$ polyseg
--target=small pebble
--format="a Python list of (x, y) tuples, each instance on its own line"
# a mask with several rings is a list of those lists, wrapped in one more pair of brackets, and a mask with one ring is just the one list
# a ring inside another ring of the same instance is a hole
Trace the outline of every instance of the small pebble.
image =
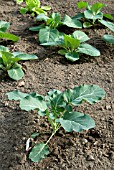
[(83, 143), (81, 144), (85, 144), (88, 143), (88, 140), (84, 138), (83, 138), (81, 142)]
[(95, 160), (93, 156), (91, 155), (87, 155), (87, 156), (86, 160), (89, 161), (94, 161)]
[(22, 81), (20, 82), (19, 82), (18, 86), (21, 87), (25, 85), (25, 83), (26, 82)]
[(111, 110), (111, 106), (110, 105), (106, 105), (105, 107), (107, 110)]

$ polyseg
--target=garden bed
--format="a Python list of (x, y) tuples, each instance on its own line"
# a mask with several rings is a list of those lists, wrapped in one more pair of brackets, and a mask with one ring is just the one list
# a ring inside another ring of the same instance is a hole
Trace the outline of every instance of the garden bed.
[[(114, 170), (114, 46), (105, 43), (100, 37), (109, 32), (109, 29), (103, 28), (96, 28), (93, 32), (93, 29), (85, 29), (85, 31), (91, 39), (90, 44), (92, 45), (101, 51), (101, 56), (97, 57), (88, 57), (84, 55), (77, 61), (73, 63), (68, 61), (62, 56), (56, 53), (55, 47), (46, 48), (38, 44), (38, 38), (37, 34), (29, 31), (28, 28), (34, 25), (34, 21), (29, 14), (23, 15), (19, 14), (19, 6), (13, 1), (0, 0), (1, 1), (0, 8), (0, 19), (11, 23), (10, 32), (21, 37), (20, 41), (13, 44), (12, 42), (4, 40), (1, 44), (2, 45), (8, 46), (11, 51), (20, 51), (32, 54), (32, 53), (36, 54), (39, 58), (38, 60), (24, 62), (23, 64), (25, 75), (23, 79), (19, 81), (13, 81), (7, 77), (0, 79), (0, 152), (1, 150), (0, 161), (1, 170), (68, 170), (74, 170), (72, 169), (81, 170)], [(43, 117), (39, 117), (37, 113), (32, 111), (30, 112), (21, 111), (17, 102), (12, 102), (7, 99), (6, 93), (14, 89), (18, 89), (24, 92), (36, 92), (40, 94), (45, 95), (49, 90), (54, 89), (63, 90), (68, 89), (81, 84), (96, 84), (103, 88), (106, 92), (106, 97), (101, 102), (94, 105), (84, 104), (77, 108), (78, 111), (89, 113), (94, 119), (96, 123), (96, 127), (93, 129), (79, 133), (74, 132), (70, 133), (66, 132), (61, 128), (49, 143), (50, 150), (50, 154), (39, 163), (33, 163), (28, 158), (28, 154), (25, 150), (25, 144), (27, 140), (33, 132), (49, 132), (37, 138), (35, 142), (44, 141), (48, 139), (51, 132), (49, 125)], [(76, 7), (76, 0), (67, 1), (69, 0), (63, 1), (49, 0), (51, 1), (41, 1), (43, 5), (51, 5), (53, 12), (60, 12), (62, 16), (66, 13), (70, 16), (74, 16), (78, 11)], [(114, 15), (114, 5), (113, 0), (107, 1), (100, 1), (109, 5), (103, 9), (105, 12)], [(93, 3), (98, 1), (92, 1)]]

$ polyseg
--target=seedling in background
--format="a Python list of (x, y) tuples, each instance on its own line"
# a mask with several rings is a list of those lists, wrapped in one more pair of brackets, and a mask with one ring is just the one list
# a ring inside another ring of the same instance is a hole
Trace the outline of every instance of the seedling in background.
[(42, 13), (47, 14), (46, 10), (47, 11), (48, 11), (52, 8), (49, 6), (41, 6), (40, 0), (16, 0), (17, 3), (20, 4), (23, 2), (27, 3), (26, 4), (26, 7), (21, 7), (20, 10), (21, 15), (22, 14), (26, 14), (27, 12), (31, 12), (33, 17), (36, 13), (37, 15)]
[(14, 35), (7, 32), (6, 32), (8, 29), (10, 25), (10, 23), (9, 22), (1, 21), (0, 22), (0, 39), (5, 39), (14, 41), (18, 41), (19, 39), (19, 37)]
[(105, 34), (102, 38), (105, 42), (107, 42), (111, 44), (114, 44), (114, 36), (113, 35), (109, 35)]
[[(54, 39), (58, 37), (59, 33), (59, 31), (57, 29), (63, 25), (65, 25), (69, 27), (76, 28), (82, 28), (82, 26), (81, 22), (76, 19), (73, 19), (67, 15), (65, 15), (63, 19), (62, 19), (60, 14), (58, 13), (53, 13), (49, 15), (49, 17), (44, 14), (41, 14), (36, 17), (36, 20), (39, 21), (44, 21), (44, 23), (38, 26), (32, 27), (28, 29), (32, 31), (36, 31), (38, 32), (39, 30), (39, 39), (40, 43), (44, 43), (50, 41), (54, 41)], [(42, 34), (45, 35), (42, 42), (41, 38), (42, 40)]]
[[(86, 43), (84, 43), (90, 39), (84, 32), (80, 31), (76, 31), (71, 35), (67, 35), (65, 34), (61, 36), (60, 34), (57, 39), (56, 37), (53, 42), (42, 43), (41, 45), (50, 46), (58, 46), (63, 49), (58, 51), (58, 53), (62, 55), (65, 55), (65, 59), (66, 58), (71, 61), (73, 62), (77, 60), (79, 60), (80, 55), (81, 53), (92, 56), (100, 56), (100, 52), (97, 49), (90, 45)], [(42, 36), (40, 40), (42, 42), (43, 42), (45, 38), (44, 36), (46, 35), (42, 34)]]
[[(52, 134), (46, 143), (42, 142), (35, 145), (31, 151), (29, 155), (29, 158), (34, 162), (38, 162), (44, 158), (49, 154), (48, 144), (57, 131), (58, 131), (62, 126), (65, 131), (70, 132), (74, 131), (77, 132), (81, 132), (81, 131), (90, 129), (95, 127), (95, 123), (91, 116), (85, 113), (84, 114), (73, 110), (74, 107), (80, 105), (84, 101), (93, 104), (100, 101), (105, 95), (105, 91), (103, 89), (96, 85), (81, 85), (72, 89), (64, 90), (66, 91), (62, 92), (58, 90), (53, 90), (49, 91), (47, 95), (45, 97), (40, 95), (36, 93), (28, 93), (30, 94), (19, 92), (21, 91), (17, 90), (7, 93), (9, 101), (10, 100), (20, 100), (20, 108), (25, 111), (36, 110), (40, 116), (45, 116), (49, 122), (51, 126), (52, 130)], [(28, 145), (29, 140), (27, 143), (27, 150), (29, 145), (29, 143)], [(40, 134), (35, 134), (36, 137)]]
[(63, 25), (65, 25), (69, 27), (76, 28), (82, 28), (82, 26), (81, 22), (76, 19), (72, 19), (70, 16), (66, 15), (65, 15), (63, 19), (62, 19), (60, 14), (58, 13), (54, 13), (50, 14), (49, 16), (47, 16), (44, 14), (40, 14), (36, 17), (36, 21), (42, 21), (45, 23), (38, 26), (29, 28), (29, 30), (34, 31), (38, 31), (42, 28), (45, 28), (47, 26), (51, 29), (56, 29)]
[[(88, 28), (95, 25), (99, 23), (107, 27), (111, 30), (114, 31), (114, 23), (113, 25), (114, 17), (113, 19), (112, 15), (108, 14), (103, 14), (101, 11), (102, 8), (108, 5), (104, 4), (103, 4), (99, 2), (98, 2), (92, 5), (89, 5), (88, 2), (82, 1), (81, 1), (77, 3), (77, 7), (80, 9), (81, 9), (85, 8), (86, 10), (82, 13), (80, 13), (73, 17), (74, 18), (78, 19), (83, 21), (83, 26), (84, 28)], [(109, 21), (106, 21), (107, 20)], [(111, 21), (113, 22), (110, 22)]]
[(30, 60), (37, 59), (37, 56), (35, 55), (30, 54), (26, 54), (22, 52), (12, 52), (14, 53), (9, 52), (8, 48), (3, 46), (0, 46), (0, 70), (4, 72), (5, 73), (7, 73), (9, 77), (15, 80), (19, 80), (22, 79), (23, 75), (24, 77), (24, 72), (23, 72), (22, 67), (19, 63), (18, 65), (18, 61), (25, 60)]

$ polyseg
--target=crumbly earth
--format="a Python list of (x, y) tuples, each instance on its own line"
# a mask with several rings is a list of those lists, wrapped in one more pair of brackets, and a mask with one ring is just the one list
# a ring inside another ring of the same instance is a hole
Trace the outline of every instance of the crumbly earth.
[[(9, 41), (2, 41), (0, 44), (8, 46), (11, 51), (22, 51), (28, 53), (33, 53), (38, 55), (39, 59), (35, 61), (31, 61), (23, 62), (23, 66), (25, 73), (25, 75), (23, 79), (19, 81), (13, 81), (7, 77), (3, 78), (0, 78), (0, 170), (114, 170), (114, 46), (107, 44), (101, 40), (101, 36), (111, 32), (107, 29), (103, 28), (89, 29), (84, 30), (91, 39), (90, 43), (101, 51), (101, 56), (93, 58), (83, 55), (80, 60), (74, 63), (67, 61), (64, 57), (57, 54), (57, 49), (52, 47), (50, 48), (46, 48), (39, 45), (37, 38), (37, 34), (29, 31), (28, 28), (36, 24), (35, 22), (29, 14), (23, 15), (19, 14), (19, 6), (12, 0), (0, 0), (0, 19), (11, 23), (10, 32), (20, 36), (20, 41), (14, 44)], [(50, 154), (39, 163), (33, 163), (28, 158), (28, 152), (25, 151), (25, 144), (27, 140), (33, 132), (47, 132), (38, 137), (35, 142), (46, 141), (49, 137), (51, 130), (47, 121), (37, 115), (37, 113), (32, 111), (30, 112), (21, 111), (17, 102), (12, 101), (8, 101), (6, 93), (14, 89), (18, 89), (24, 92), (35, 92), (44, 95), (51, 89), (55, 89), (64, 90), (84, 83), (89, 84), (96, 84), (105, 89), (106, 93), (106, 97), (100, 102), (94, 105), (84, 104), (77, 108), (77, 110), (83, 112), (91, 114), (96, 123), (96, 127), (90, 130), (79, 134), (74, 132), (72, 133), (67, 133), (61, 128), (49, 143), (50, 150)], [(49, 5), (52, 7), (52, 11), (60, 12), (62, 16), (67, 13), (68, 15), (73, 16), (78, 12), (76, 5), (77, 0), (43, 0), (40, 2), (44, 5)], [(113, 0), (108, 1), (104, 0), (100, 1), (109, 5), (105, 7), (104, 12), (114, 14), (114, 4)], [(87, 0), (91, 3), (98, 2), (95, 0), (93, 1)], [(67, 32), (66, 27), (64, 31)]]

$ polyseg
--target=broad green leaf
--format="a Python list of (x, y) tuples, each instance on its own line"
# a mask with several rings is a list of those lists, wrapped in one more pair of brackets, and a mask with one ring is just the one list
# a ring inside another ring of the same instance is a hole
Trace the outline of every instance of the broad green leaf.
[(85, 8), (87, 8), (88, 4), (88, 2), (82, 1), (81, 1), (77, 3), (77, 7), (80, 9)]
[(5, 32), (1, 32), (0, 30), (0, 39), (6, 39), (14, 41), (18, 41), (19, 39), (19, 37), (12, 34)]
[(99, 102), (105, 95), (105, 91), (103, 89), (96, 85), (88, 85), (84, 84), (74, 88), (74, 89), (67, 90), (63, 92), (64, 99), (67, 103), (72, 104), (76, 106), (81, 104), (84, 101), (91, 103), (89, 104), (94, 104), (95, 102)]
[(50, 29), (48, 26), (47, 28), (41, 29), (40, 28), (39, 35), (39, 40), (41, 44), (43, 43), (50, 42), (54, 42), (57, 37), (58, 39), (59, 33), (57, 29)]
[(46, 21), (48, 21), (46, 20), (50, 18), (43, 13), (41, 14), (39, 14), (36, 18), (37, 21), (42, 21), (42, 20)]
[(99, 20), (99, 22), (107, 27), (114, 32), (114, 23), (103, 20)]
[(38, 109), (42, 111), (45, 111), (47, 108), (46, 102), (42, 100), (44, 99), (40, 96), (36, 96), (34, 97), (30, 95), (28, 96), (27, 96), (20, 101), (20, 108), (23, 110), (30, 111), (31, 110)]
[(48, 11), (52, 9), (51, 8), (50, 6), (41, 6), (41, 9)]
[(77, 49), (80, 45), (80, 40), (77, 39), (72, 37), (71, 35), (66, 35), (65, 33), (64, 38), (64, 40), (65, 48), (69, 48), (73, 50)]
[(26, 0), (26, 4), (30, 7), (32, 8), (36, 6), (39, 7), (40, 7), (40, 0), (31, 0), (33, 1), (29, 0)]
[(85, 18), (95, 20), (104, 18), (103, 17), (103, 13), (100, 12), (94, 15), (91, 10), (85, 10), (84, 13)]
[(98, 14), (100, 11), (100, 10), (106, 5), (99, 2), (96, 3), (91, 6), (91, 9), (94, 15)]
[(16, 63), (15, 63), (12, 68), (8, 70), (8, 73), (9, 77), (15, 80), (19, 80), (23, 78), (22, 77), (24, 76), (24, 74), (23, 70), (22, 70), (20, 65)]
[(26, 14), (28, 12), (28, 8), (21, 7), (20, 10), (21, 15), (22, 14)]
[(114, 36), (112, 35), (104, 35), (103, 38), (103, 40), (109, 43), (114, 44)]
[(21, 52), (13, 52), (13, 56), (14, 54), (15, 58), (18, 58), (20, 60), (29, 60), (38, 59), (38, 57), (36, 55), (32, 54), (28, 54)]
[(10, 24), (9, 22), (4, 21), (0, 21), (0, 31), (3, 32), (4, 32), (9, 28)]
[(72, 17), (72, 19), (76, 19), (79, 20), (83, 18), (84, 18), (84, 13), (78, 13), (78, 14)]
[(95, 48), (92, 46), (88, 44), (81, 44), (79, 48), (78, 47), (78, 52), (81, 53), (83, 53), (87, 55), (94, 56), (95, 57), (100, 56), (100, 51)]
[(37, 32), (41, 29), (45, 28), (45, 26), (46, 25), (42, 24), (41, 25), (29, 28), (30, 31), (37, 31)]
[(103, 18), (104, 17), (110, 20), (114, 21), (114, 17), (110, 14), (103, 14)]
[(72, 32), (74, 33), (72, 34), (74, 38), (78, 39), (79, 40), (81, 41), (79, 42), (84, 42), (89, 40), (90, 39), (84, 32), (80, 31), (74, 31), (76, 32)]
[(29, 155), (29, 159), (30, 159), (34, 162), (38, 162), (44, 158), (45, 158), (45, 156), (49, 154), (48, 146), (43, 143), (39, 143), (41, 144), (36, 144), (33, 148)]
[(9, 51), (8, 47), (7, 47), (0, 45), (0, 51), (4, 51), (7, 52)]
[(83, 114), (79, 112), (66, 112), (63, 117), (64, 118), (60, 118), (59, 121), (61, 125), (65, 130), (65, 131), (70, 132), (74, 131), (79, 132), (81, 132), (83, 130), (87, 130), (95, 127), (95, 123), (93, 119), (87, 114)]
[(73, 19), (67, 15), (66, 14), (62, 22), (64, 26), (65, 25), (69, 27), (76, 28), (82, 28), (82, 25), (80, 21), (74, 18)]
[(92, 24), (88, 22), (84, 22), (83, 25), (84, 28), (89, 28), (94, 25), (92, 25)]
[(18, 90), (13, 90), (15, 91), (12, 91), (5, 94), (8, 95), (8, 99), (11, 100), (20, 100), (26, 97), (27, 96), (29, 95), (27, 93), (23, 93)]
[(10, 64), (13, 63), (13, 59), (11, 58), (13, 58), (13, 54), (9, 52), (3, 51), (1, 51), (2, 58), (3, 62), (6, 67)]
[(70, 52), (65, 54), (65, 58), (66, 58), (71, 61), (73, 62), (77, 60), (79, 60), (79, 54), (76, 52)]

